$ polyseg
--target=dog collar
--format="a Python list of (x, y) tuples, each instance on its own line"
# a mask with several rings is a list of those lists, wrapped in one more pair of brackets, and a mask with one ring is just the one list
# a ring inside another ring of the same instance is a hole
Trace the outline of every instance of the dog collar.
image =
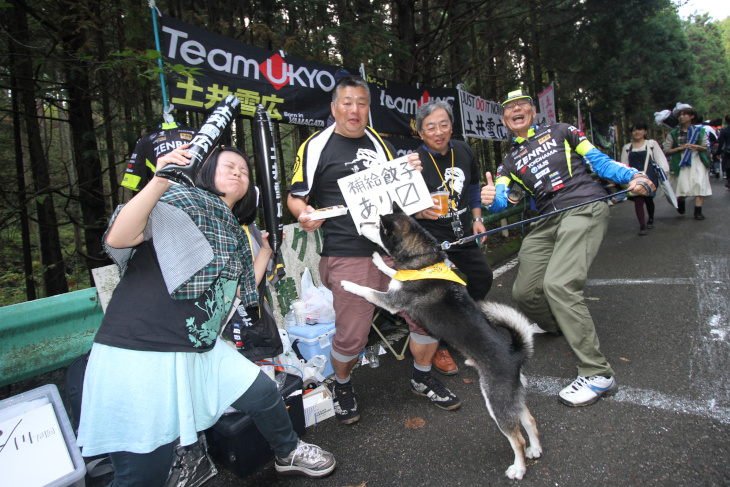
[(441, 279), (453, 281), (462, 285), (466, 285), (464, 281), (444, 262), (440, 262), (431, 266), (417, 270), (398, 270), (392, 278), (401, 281), (406, 281), (424, 279)]

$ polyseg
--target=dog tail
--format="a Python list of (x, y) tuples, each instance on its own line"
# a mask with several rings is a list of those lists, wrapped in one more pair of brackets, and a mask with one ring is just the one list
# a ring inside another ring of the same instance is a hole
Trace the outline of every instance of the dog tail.
[(525, 354), (526, 359), (533, 355), (533, 333), (530, 322), (524, 314), (509, 306), (488, 301), (480, 301), (478, 304), (483, 313), (492, 325), (505, 328), (511, 333), (513, 349), (516, 352)]

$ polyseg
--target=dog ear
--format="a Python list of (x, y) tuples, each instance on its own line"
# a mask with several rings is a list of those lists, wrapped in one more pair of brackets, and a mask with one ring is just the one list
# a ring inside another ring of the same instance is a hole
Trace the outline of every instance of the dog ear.
[(393, 214), (401, 214), (405, 213), (402, 209), (398, 204), (397, 202), (393, 202), (392, 209), (393, 207)]

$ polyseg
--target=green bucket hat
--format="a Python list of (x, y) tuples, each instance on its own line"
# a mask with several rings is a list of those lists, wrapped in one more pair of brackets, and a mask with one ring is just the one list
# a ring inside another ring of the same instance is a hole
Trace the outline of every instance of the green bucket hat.
[(531, 97), (525, 90), (519, 89), (509, 92), (506, 99), (502, 102), (502, 106), (511, 101), (524, 98), (529, 99), (532, 104), (533, 102)]

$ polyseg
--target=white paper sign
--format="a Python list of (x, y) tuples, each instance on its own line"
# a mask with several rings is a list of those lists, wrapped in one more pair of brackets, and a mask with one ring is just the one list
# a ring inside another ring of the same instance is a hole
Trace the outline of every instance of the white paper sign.
[(407, 155), (381, 164), (374, 164), (369, 168), (338, 180), (339, 186), (359, 234), (360, 224), (367, 221), (376, 221), (380, 215), (392, 213), (392, 204), (398, 204), (403, 211), (410, 215), (433, 206), (433, 202), (424, 180), (419, 171), (412, 168), (408, 163)]
[(34, 487), (41, 487), (75, 472), (74, 467), (66, 445), (65, 440), (54, 411), (53, 404), (49, 403), (0, 423), (0, 485), (12, 485)]

